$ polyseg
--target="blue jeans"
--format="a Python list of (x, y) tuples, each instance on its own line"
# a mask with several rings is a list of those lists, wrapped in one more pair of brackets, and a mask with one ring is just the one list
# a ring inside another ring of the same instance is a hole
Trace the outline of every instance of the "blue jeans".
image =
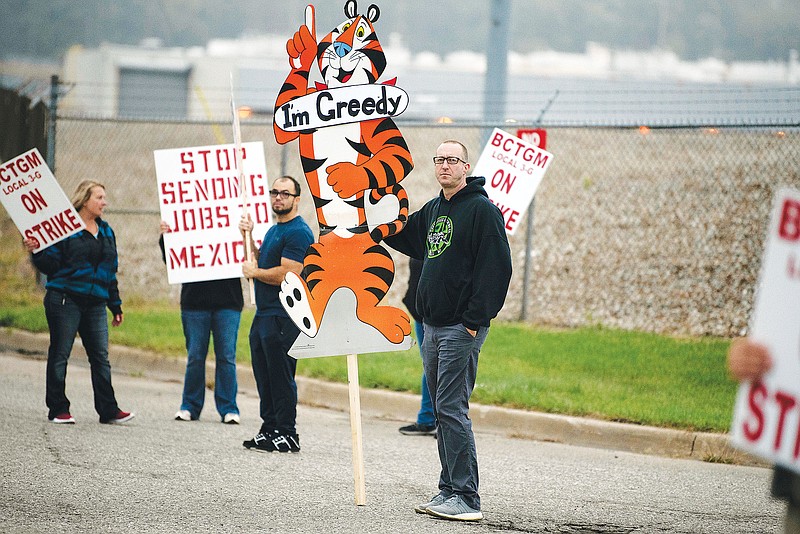
[(50, 343), (46, 371), (46, 404), (48, 408), (48, 419), (70, 411), (70, 403), (65, 393), (67, 365), (74, 343), (76, 333), (79, 333), (90, 364), (95, 409), (103, 423), (115, 418), (119, 409), (111, 382), (111, 370), (108, 358), (108, 328), (106, 307), (104, 303), (85, 306), (78, 305), (67, 294), (49, 289), (44, 296), (44, 306), (50, 334)]
[[(417, 417), (417, 424), (429, 426), (435, 424), (435, 419), (431, 397), (428, 387), (426, 375), (423, 370), (421, 382), (421, 405)], [(422, 321), (415, 321), (415, 327), (416, 337), (420, 348), (424, 337), (424, 326)]]
[(424, 328), (424, 339), (421, 349), (426, 376), (433, 399), (434, 412), (438, 422), (437, 443), (441, 467), (438, 489), (446, 497), (456, 493), (473, 509), (480, 510), (479, 483), (477, 457), (471, 421), (468, 415), (470, 397), (475, 385), (479, 353), (488, 333), (488, 327), (481, 327), (474, 338), (461, 324), (441, 327), (436, 327), (426, 324)]
[(236, 347), (241, 313), (237, 310), (227, 309), (215, 310), (182, 310), (181, 315), (187, 351), (187, 363), (185, 375), (181, 410), (188, 410), (193, 420), (199, 418), (205, 399), (205, 380), (206, 362), (210, 337), (213, 333), (215, 361), (215, 380), (214, 395), (217, 411), (221, 417), (229, 413), (240, 413), (235, 399), (238, 391), (236, 372)]

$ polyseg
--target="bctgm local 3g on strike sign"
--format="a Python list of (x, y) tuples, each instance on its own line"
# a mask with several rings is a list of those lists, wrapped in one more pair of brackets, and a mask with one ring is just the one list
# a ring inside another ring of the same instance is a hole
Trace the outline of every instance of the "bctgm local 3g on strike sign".
[(85, 225), (52, 174), (38, 150), (36, 148), (0, 164), (0, 201), (25, 239), (33, 239), (37, 241), (35, 253), (84, 229)]
[(800, 190), (782, 189), (777, 194), (769, 227), (751, 324), (750, 337), (768, 348), (773, 360), (773, 368), (758, 382), (744, 382), (740, 385), (736, 401), (731, 432), (732, 443), (742, 449), (800, 473)]
[[(240, 183), (236, 160), (236, 149), (234, 144), (159, 150), (154, 151), (161, 217), (170, 227), (171, 231), (164, 234), (164, 241), (169, 284), (242, 277), (241, 263), (245, 256), (245, 248), (238, 225), (245, 208), (254, 222), (253, 237), (258, 247), (271, 222), (267, 175), (262, 142), (250, 142), (241, 144), (244, 185)], [(241, 190), (246, 186), (246, 196)]]
[(552, 154), (522, 139), (496, 128), (491, 134), (472, 173), (473, 176), (484, 176), (486, 180), (485, 188), (490, 199), (502, 212), (507, 233), (512, 235), (516, 230), (520, 220), (529, 206), (542, 179), (553, 158)]

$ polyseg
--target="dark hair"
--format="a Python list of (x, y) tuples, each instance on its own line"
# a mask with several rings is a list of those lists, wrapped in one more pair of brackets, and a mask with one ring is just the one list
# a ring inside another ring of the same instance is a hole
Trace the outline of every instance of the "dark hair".
[(292, 177), (288, 175), (285, 175), (275, 180), (276, 182), (279, 180), (286, 180), (290, 181), (294, 184), (295, 194), (295, 195), (300, 196), (301, 192), (301, 187), (298, 181)]

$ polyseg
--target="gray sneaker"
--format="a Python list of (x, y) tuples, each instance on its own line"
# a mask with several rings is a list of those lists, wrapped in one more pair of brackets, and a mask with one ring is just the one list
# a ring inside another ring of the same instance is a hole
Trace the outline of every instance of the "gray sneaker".
[(428, 508), (432, 506), (439, 505), (443, 504), (447, 499), (440, 493), (435, 496), (429, 501), (425, 503), (416, 506), (414, 510), (418, 513), (422, 514), (426, 513)]
[(484, 518), (481, 510), (476, 510), (468, 506), (459, 495), (451, 495), (444, 503), (427, 507), (426, 513), (433, 516), (451, 520), (470, 521), (478, 521)]

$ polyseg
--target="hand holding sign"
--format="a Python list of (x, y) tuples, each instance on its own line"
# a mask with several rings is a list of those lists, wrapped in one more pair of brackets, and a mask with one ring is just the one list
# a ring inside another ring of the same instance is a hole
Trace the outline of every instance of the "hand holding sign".
[(728, 362), (729, 369), (731, 373), (736, 379), (741, 381), (748, 380), (755, 381), (760, 380), (763, 375), (769, 371), (773, 364), (772, 359), (767, 348), (763, 345), (745, 337), (734, 340), (729, 351)]

